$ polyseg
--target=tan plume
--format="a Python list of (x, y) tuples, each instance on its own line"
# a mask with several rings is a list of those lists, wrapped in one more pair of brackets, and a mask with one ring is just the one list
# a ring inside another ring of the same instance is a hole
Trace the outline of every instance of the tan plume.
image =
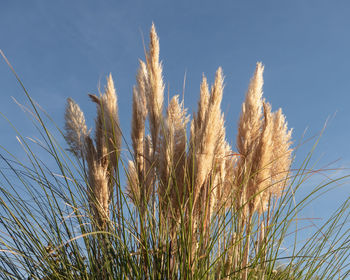
[(83, 157), (84, 149), (84, 144), (85, 138), (88, 134), (87, 127), (85, 123), (85, 117), (78, 104), (76, 104), (74, 100), (68, 97), (67, 101), (65, 113), (65, 139), (70, 147), (70, 151), (80, 158)]

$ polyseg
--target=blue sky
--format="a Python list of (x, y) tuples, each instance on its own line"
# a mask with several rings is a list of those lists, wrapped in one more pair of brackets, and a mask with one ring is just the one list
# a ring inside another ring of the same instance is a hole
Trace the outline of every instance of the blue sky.
[[(160, 39), (160, 53), (164, 68), (164, 79), (170, 95), (182, 93), (184, 76), (186, 72), (185, 104), (192, 113), (196, 108), (200, 81), (203, 73), (212, 81), (217, 68), (222, 65), (225, 76), (225, 88), (222, 108), (226, 115), (227, 135), (230, 143), (235, 144), (236, 128), (242, 102), (257, 61), (262, 61), (265, 66), (264, 95), (276, 111), (281, 106), (289, 124), (294, 130), (294, 140), (297, 144), (307, 128), (306, 138), (317, 136), (330, 116), (328, 125), (315, 154), (319, 167), (323, 167), (332, 162), (337, 161), (332, 167), (350, 167), (350, 85), (349, 81), (350, 49), (350, 1), (303, 0), (285, 1), (133, 1), (46, 1), (42, 0), (22, 1), (2, 1), (0, 12), (0, 47), (13, 65), (32, 97), (42, 105), (59, 126), (63, 127), (63, 116), (66, 98), (71, 97), (83, 108), (90, 128), (94, 122), (95, 106), (87, 99), (87, 93), (97, 93), (98, 84), (104, 85), (106, 74), (112, 73), (118, 94), (121, 124), (125, 135), (129, 135), (131, 116), (131, 94), (139, 59), (144, 57), (143, 38), (148, 44), (148, 33), (151, 23), (155, 23)], [(7, 65), (0, 58), (0, 109), (25, 136), (34, 136), (35, 132), (26, 116), (12, 100), (12, 96), (22, 103), (26, 103), (24, 94)], [(350, 194), (350, 186), (346, 183), (343, 187), (331, 192), (309, 209), (306, 215), (313, 217), (323, 217)], [(5, 121), (0, 119), (1, 144), (19, 154), (15, 134)], [(316, 139), (312, 139), (309, 143), (302, 147), (297, 155), (297, 164), (302, 161)], [(305, 192), (311, 189), (319, 178), (315, 178), (305, 185)], [(343, 169), (342, 174), (350, 172)]]

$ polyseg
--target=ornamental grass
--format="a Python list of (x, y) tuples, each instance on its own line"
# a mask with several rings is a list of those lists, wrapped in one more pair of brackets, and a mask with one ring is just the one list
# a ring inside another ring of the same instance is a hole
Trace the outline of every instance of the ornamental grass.
[[(263, 64), (258, 62), (249, 84), (239, 118), (236, 143), (234, 147), (229, 142), (231, 132), (226, 131), (224, 113), (220, 110), (224, 87), (224, 71), (219, 67), (211, 86), (204, 75), (199, 90), (198, 108), (191, 117), (178, 94), (165, 103), (162, 64), (159, 58), (159, 40), (153, 24), (144, 61), (140, 60), (132, 95), (131, 142), (121, 130), (118, 113), (117, 94), (112, 76), (108, 75), (105, 89), (98, 95), (89, 95), (90, 100), (96, 105), (95, 127), (88, 129), (83, 112), (74, 100), (67, 98), (64, 130), (57, 127), (51, 132), (53, 121), (31, 98), (4, 55), (1, 53), (15, 74), (29, 101), (31, 115), (41, 139), (29, 139), (16, 132), (26, 158), (23, 162), (3, 147), (1, 152), (0, 217), (0, 279), (263, 279), (346, 279), (350, 277), (349, 246), (350, 242), (349, 215), (350, 198), (345, 199), (336, 212), (302, 244), (299, 240), (298, 215), (310, 202), (348, 176), (324, 180), (298, 202), (295, 197), (314, 171), (311, 158), (317, 142), (298, 169), (291, 168), (297, 148), (292, 139), (292, 132), (281, 109), (274, 111), (271, 104), (263, 98)], [(54, 167), (47, 165), (33, 146), (38, 146), (54, 163)]]

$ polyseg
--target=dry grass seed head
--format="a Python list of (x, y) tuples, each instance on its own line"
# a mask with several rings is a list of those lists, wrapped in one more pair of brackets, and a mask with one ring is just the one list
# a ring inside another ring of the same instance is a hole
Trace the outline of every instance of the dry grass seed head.
[(248, 211), (248, 206), (247, 204), (248, 200), (247, 193), (248, 189), (251, 184), (252, 170), (253, 159), (259, 144), (259, 138), (261, 134), (262, 124), (262, 102), (263, 72), (264, 68), (261, 63), (257, 63), (255, 72), (250, 82), (246, 96), (245, 101), (242, 105), (242, 111), (239, 119), (237, 141), (237, 149), (240, 156), (237, 163), (235, 178), (235, 185), (237, 186), (236, 199), (236, 205), (237, 209), (243, 208), (242, 215), (247, 215)]
[(135, 160), (137, 163), (137, 167), (140, 171), (143, 170), (143, 150), (145, 130), (145, 122), (147, 110), (145, 109), (146, 105), (138, 90), (134, 87), (133, 91), (132, 114), (132, 130), (131, 134), (132, 142), (134, 153)]
[(186, 153), (186, 127), (188, 120), (188, 116), (186, 115), (186, 111), (183, 107), (183, 102), (179, 104), (179, 96), (174, 96), (171, 100), (167, 109), (167, 114), (161, 134), (159, 161), (159, 170), (160, 186), (159, 184), (160, 199), (164, 199), (166, 204), (170, 200), (174, 209), (180, 207), (179, 203), (183, 200), (184, 184)]
[(144, 140), (144, 161), (145, 165), (144, 178), (144, 182), (142, 186), (141, 193), (143, 197), (142, 199), (148, 202), (152, 194), (153, 189), (152, 187), (155, 181), (155, 165), (153, 159), (153, 148), (151, 137), (150, 135), (147, 135)]
[(205, 120), (206, 114), (208, 107), (210, 96), (207, 80), (205, 76), (203, 74), (202, 82), (200, 88), (200, 98), (198, 104), (198, 111), (196, 115), (194, 116), (195, 122), (197, 129), (200, 129), (203, 124), (204, 120)]
[(215, 148), (222, 127), (221, 118), (221, 113), (220, 106), (222, 98), (223, 88), (223, 80), (222, 71), (220, 67), (216, 73), (215, 81), (212, 87), (207, 109), (206, 110), (205, 119), (203, 125), (198, 133), (200, 137), (195, 140), (199, 141), (195, 143), (196, 155), (196, 161), (197, 167), (196, 174), (197, 178), (195, 184), (198, 189), (203, 183), (212, 167), (213, 163)]
[(117, 100), (116, 92), (114, 86), (113, 80), (111, 74), (107, 78), (107, 85), (105, 89), (105, 93), (100, 95), (100, 97), (93, 95), (89, 95), (92, 101), (97, 104), (97, 114), (95, 130), (95, 139), (97, 152), (99, 159), (108, 155), (110, 162), (112, 168), (115, 169), (117, 168), (117, 162), (119, 157), (121, 142), (121, 133), (119, 123)]
[(85, 118), (83, 113), (78, 104), (74, 102), (74, 100), (68, 97), (67, 101), (65, 113), (65, 139), (70, 148), (70, 151), (80, 158), (84, 155), (84, 144), (85, 138), (88, 134), (87, 127), (85, 123)]
[(107, 172), (108, 166), (106, 161), (102, 161), (97, 158), (97, 154), (91, 138), (89, 136), (84, 140), (86, 141), (87, 159), (88, 166), (89, 172), (89, 182), (88, 193), (89, 203), (93, 213), (95, 220), (100, 227), (109, 219), (109, 211), (110, 193), (108, 180), (108, 176)]
[(274, 122), (273, 131), (273, 144), (274, 142), (273, 157), (272, 169), (273, 177), (273, 188), (272, 192), (278, 196), (280, 195), (288, 180), (286, 180), (287, 176), (288, 176), (292, 160), (292, 153), (293, 149), (291, 147), (292, 143), (291, 139), (292, 135), (292, 129), (288, 131), (287, 123), (281, 109), (273, 114), (273, 124)]
[(263, 102), (264, 114), (264, 123), (259, 142), (253, 161), (253, 168), (252, 166), (253, 177), (250, 181), (251, 184), (248, 187), (248, 194), (250, 209), (253, 213), (257, 208), (260, 214), (266, 211), (272, 188), (271, 175), (272, 154), (274, 149), (272, 140), (273, 128), (273, 123), (271, 110), (271, 106), (269, 103)]
[[(192, 180), (194, 183), (192, 187), (193, 199), (193, 212), (195, 215), (195, 224), (199, 224), (203, 218), (204, 213), (207, 213), (205, 218), (208, 225), (211, 210), (216, 203), (217, 197), (216, 198), (217, 189), (214, 185), (215, 177), (214, 171), (216, 162), (215, 153), (220, 142), (225, 135), (225, 131), (223, 118), (220, 107), (223, 93), (223, 79), (222, 70), (220, 67), (216, 73), (215, 81), (211, 89), (208, 102), (204, 101), (199, 102), (198, 116), (204, 116), (203, 122), (199, 125), (195, 124), (195, 119), (192, 123), (192, 136), (195, 139), (191, 141), (191, 148), (189, 152), (189, 165), (190, 169), (194, 166), (194, 170), (190, 170), (188, 174), (195, 176)], [(204, 81), (201, 87), (201, 98), (206, 99), (206, 82)], [(202, 107), (206, 104), (207, 108)]]
[(237, 187), (235, 184), (236, 182), (235, 177), (236, 173), (237, 155), (232, 151), (230, 146), (228, 144), (227, 147), (225, 155), (225, 173), (224, 184), (221, 191), (221, 195), (219, 199), (217, 200), (221, 202), (221, 204), (218, 204), (218, 208), (221, 208), (222, 206), (229, 207), (234, 203), (235, 195), (237, 191)]
[(257, 142), (257, 138), (259, 137), (262, 124), (262, 104), (263, 72), (264, 68), (261, 63), (257, 63), (254, 75), (251, 80), (248, 89), (246, 96), (245, 101), (242, 105), (242, 110), (239, 121), (237, 143), (237, 148), (239, 153), (245, 157), (252, 152)]
[(148, 87), (146, 92), (146, 96), (149, 115), (149, 122), (152, 140), (153, 150), (157, 151), (158, 137), (162, 119), (163, 104), (164, 94), (164, 87), (162, 75), (162, 66), (159, 60), (159, 42), (154, 25), (152, 25), (150, 33), (150, 40), (149, 51), (146, 55), (146, 63), (148, 78)]
[(130, 198), (134, 204), (141, 207), (141, 212), (142, 210), (144, 214), (145, 208), (149, 201), (152, 193), (152, 187), (155, 181), (155, 167), (152, 163), (153, 152), (152, 147), (151, 138), (148, 134), (143, 140), (143, 150), (142, 154), (143, 164), (143, 169), (138, 171), (134, 161), (128, 161), (128, 172), (127, 193)]
[(132, 123), (131, 136), (135, 162), (129, 162), (129, 177), (128, 192), (130, 197), (134, 197), (132, 200), (136, 203), (140, 203), (141, 193), (141, 189), (144, 188), (146, 168), (145, 163), (145, 122), (147, 115), (147, 108), (146, 93), (148, 90), (148, 77), (145, 63), (140, 60), (140, 66), (136, 77), (137, 85), (133, 89), (132, 114)]
[(129, 160), (128, 165), (128, 173), (127, 192), (128, 197), (131, 199), (135, 206), (136, 205), (140, 205), (140, 197), (141, 199), (140, 192), (140, 183), (138, 179), (138, 174), (133, 161)]

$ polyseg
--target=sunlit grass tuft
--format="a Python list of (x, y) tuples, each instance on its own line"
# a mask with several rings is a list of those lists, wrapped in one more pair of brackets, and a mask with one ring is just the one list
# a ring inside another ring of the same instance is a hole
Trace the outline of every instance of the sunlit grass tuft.
[[(110, 74), (104, 92), (89, 97), (98, 106), (94, 131), (87, 129), (84, 115), (78, 104), (68, 97), (65, 117), (66, 127), (62, 132), (44, 111), (40, 109), (29, 95), (5, 56), (1, 53), (16, 76), (29, 101), (28, 110), (39, 135), (38, 139), (26, 138), (13, 126), (25, 157), (18, 158), (1, 145), (0, 216), (0, 278), (5, 279), (347, 279), (350, 274), (350, 262), (349, 196), (338, 208), (307, 240), (300, 242), (299, 216), (304, 208), (349, 176), (323, 180), (301, 199), (296, 198), (315, 171), (311, 159), (318, 140), (297, 171), (291, 169), (293, 158), (292, 135), (281, 109), (275, 112), (262, 95), (264, 65), (258, 63), (243, 104), (238, 126), (237, 151), (230, 146), (226, 138), (225, 119), (220, 107), (224, 88), (224, 77), (221, 67), (216, 73), (215, 80), (211, 88), (203, 76), (197, 111), (191, 119), (178, 96), (174, 96), (166, 107), (164, 100), (164, 85), (159, 57), (159, 40), (153, 25), (150, 34), (150, 43), (145, 62), (141, 61), (133, 93), (131, 145), (120, 129), (116, 91)], [(65, 139), (69, 148), (62, 144), (59, 139)]]

